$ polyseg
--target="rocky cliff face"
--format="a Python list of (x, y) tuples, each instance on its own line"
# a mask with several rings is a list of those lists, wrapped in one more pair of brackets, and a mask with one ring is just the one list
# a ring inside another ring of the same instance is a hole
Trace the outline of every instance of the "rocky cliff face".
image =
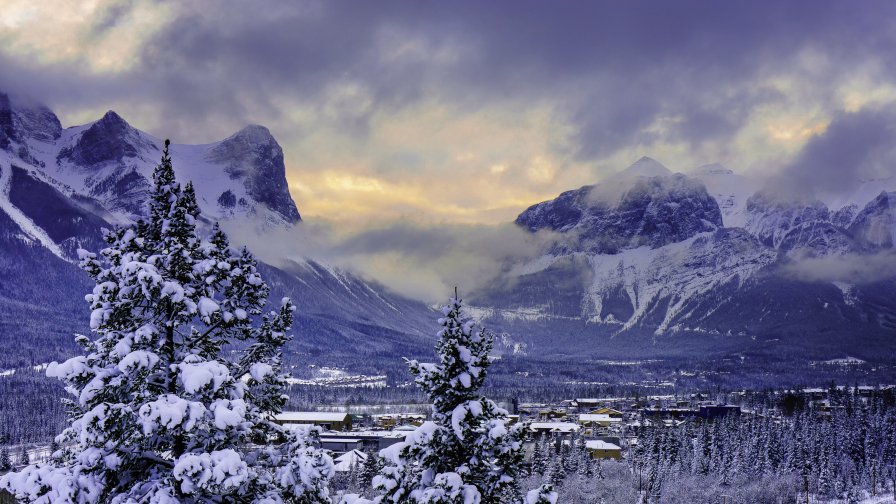
[[(211, 148), (208, 153), (209, 160), (222, 166), (232, 180), (244, 180), (248, 195), (258, 202), (283, 216), (288, 222), (293, 223), (300, 221), (301, 217), (289, 193), (285, 172), (284, 158), (282, 149), (266, 127), (252, 124)], [(229, 197), (222, 193), (224, 200), (222, 204), (234, 203), (235, 197)]]
[(893, 248), (896, 243), (896, 192), (883, 192), (857, 214), (849, 226), (849, 231), (859, 242), (868, 247), (877, 248)]
[(718, 205), (701, 184), (681, 174), (667, 176), (639, 177), (619, 195), (603, 193), (597, 186), (588, 186), (561, 194), (557, 199), (535, 205), (526, 210), (516, 219), (516, 223), (534, 232), (545, 229), (566, 234), (570, 237), (559, 244), (555, 252), (617, 253), (622, 250), (644, 246), (655, 248), (687, 239), (699, 233), (712, 231), (722, 226), (722, 216)]
[(34, 158), (29, 148), (29, 142), (53, 142), (61, 136), (62, 129), (61, 124), (56, 115), (47, 107), (27, 99), (11, 98), (8, 94), (0, 93), (0, 150), (7, 150), (24, 161), (37, 164), (42, 163)]

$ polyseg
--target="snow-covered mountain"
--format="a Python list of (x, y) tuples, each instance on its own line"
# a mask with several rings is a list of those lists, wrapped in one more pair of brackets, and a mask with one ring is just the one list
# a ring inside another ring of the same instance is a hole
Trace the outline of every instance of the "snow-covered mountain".
[[(141, 216), (150, 187), (151, 174), (161, 154), (162, 140), (132, 127), (112, 110), (95, 122), (63, 129), (53, 112), (41, 105), (11, 101), (7, 95), (0, 95), (0, 145), (13, 162), (34, 167), (32, 173), (68, 196), (94, 200), (116, 221), (123, 222)], [(288, 190), (282, 149), (264, 126), (251, 125), (222, 141), (203, 145), (172, 144), (171, 155), (178, 160), (177, 175), (182, 182), (193, 181), (204, 216), (212, 220), (250, 218), (272, 226), (293, 224), (302, 220)]]
[[(896, 282), (889, 275), (825, 278), (826, 263), (813, 263), (810, 276), (801, 261), (839, 258), (841, 271), (891, 252), (896, 242), (896, 188), (885, 181), (865, 181), (840, 201), (795, 200), (769, 194), (759, 184), (718, 165), (707, 165), (682, 174), (673, 172), (654, 159), (644, 158), (600, 183), (567, 192), (522, 211), (515, 223), (533, 233), (548, 231), (553, 240), (540, 257), (507, 266), (505, 273), (473, 296), (471, 311), (500, 333), (501, 347), (537, 353), (632, 356), (755, 351), (818, 357), (892, 352), (896, 343)], [(61, 357), (72, 349), (70, 332), (84, 329), (83, 294), (91, 287), (72, 261), (78, 248), (96, 249), (102, 246), (102, 229), (143, 216), (151, 172), (160, 156), (161, 140), (134, 128), (112, 111), (90, 124), (63, 128), (54, 113), (40, 104), (0, 94), (0, 340), (13, 350), (0, 357), (3, 368)], [(289, 295), (298, 301), (302, 334), (290, 350), (341, 365), (360, 354), (359, 365), (372, 365), (363, 355), (399, 356), (425, 351), (431, 331), (432, 309), (349, 273), (309, 259), (263, 268), (276, 296)], [(171, 146), (177, 178), (194, 182), (204, 217), (209, 221), (231, 219), (262, 227), (303, 225), (287, 186), (282, 149), (264, 126), (250, 126), (217, 143)]]
[(615, 176), (610, 182), (613, 190), (608, 192), (606, 185), (588, 186), (564, 193), (554, 200), (533, 205), (516, 218), (517, 224), (533, 232), (546, 229), (564, 234), (566, 239), (557, 243), (556, 252), (616, 253), (620, 251), (645, 245), (654, 248), (682, 241), (698, 233), (712, 231), (722, 226), (722, 216), (717, 203), (700, 183), (680, 174), (672, 174), (658, 163), (643, 157), (629, 169)]
[(745, 220), (746, 203), (749, 197), (756, 193), (761, 186), (749, 178), (739, 175), (718, 163), (700, 166), (687, 174), (701, 182), (716, 201), (722, 213), (724, 226), (729, 227), (743, 227)]
[[(0, 317), (0, 343), (11, 350), (0, 358), (0, 369), (10, 368), (33, 359), (36, 348), (42, 348), (40, 362), (61, 357), (72, 349), (72, 331), (86, 331), (83, 295), (90, 290), (88, 279), (74, 264), (77, 248), (96, 250), (103, 247), (102, 230), (145, 216), (153, 169), (159, 161), (163, 141), (133, 127), (111, 110), (99, 120), (85, 125), (63, 128), (55, 114), (43, 105), (0, 94)], [(273, 291), (274, 300), (286, 295), (296, 299), (303, 335), (293, 343), (292, 351), (318, 353), (333, 346), (326, 359), (375, 353), (404, 354), (427, 348), (432, 320), (429, 306), (399, 296), (356, 275), (309, 259), (277, 266), (262, 265)], [(208, 222), (230, 220), (264, 228), (302, 225), (300, 215), (288, 191), (282, 148), (265, 127), (252, 125), (219, 142), (203, 145), (172, 144), (170, 151), (178, 180), (193, 181), (203, 218)]]
[(520, 214), (515, 223), (534, 233), (548, 229), (558, 236), (540, 258), (515, 266), (476, 297), (477, 315), (489, 324), (521, 337), (532, 347), (565, 352), (652, 352), (643, 343), (671, 352), (684, 348), (758, 350), (805, 347), (831, 356), (856, 347), (865, 352), (896, 348), (896, 300), (889, 294), (896, 285), (893, 278), (881, 277), (875, 281), (807, 280), (791, 273), (800, 260), (830, 256), (859, 261), (892, 248), (896, 234), (896, 193), (880, 192), (870, 201), (832, 209), (822, 202), (775, 199), (759, 189), (761, 185), (718, 165), (703, 166), (686, 175), (675, 174), (654, 160), (644, 158), (600, 184), (562, 193), (555, 199), (534, 205)]

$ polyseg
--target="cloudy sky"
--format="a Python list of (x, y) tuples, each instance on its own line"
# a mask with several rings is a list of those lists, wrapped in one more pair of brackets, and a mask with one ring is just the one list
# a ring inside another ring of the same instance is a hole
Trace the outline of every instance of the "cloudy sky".
[(284, 147), (291, 190), (305, 219), (324, 217), (331, 221), (394, 220), (487, 224), (510, 221), (524, 207), (618, 171), (646, 153), (678, 172), (715, 161), (741, 172), (766, 177), (774, 174), (801, 186), (837, 187), (845, 177), (884, 175), (891, 168), (896, 92), (896, 1), (675, 1), (543, 2), (511, 1), (393, 2), (63, 1), (6, 0), (0, 14), (0, 88), (27, 93), (53, 107), (67, 126), (91, 121), (113, 108), (135, 126), (178, 143), (203, 143), (223, 138), (251, 122), (268, 126)]

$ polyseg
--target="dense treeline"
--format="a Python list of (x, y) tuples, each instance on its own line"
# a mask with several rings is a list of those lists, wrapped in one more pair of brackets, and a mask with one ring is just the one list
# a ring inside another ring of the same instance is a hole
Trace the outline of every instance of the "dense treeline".
[(42, 372), (22, 369), (10, 376), (0, 379), (0, 447), (5, 443), (13, 444), (28, 443), (49, 443), (51, 439), (61, 432), (66, 420), (66, 410), (61, 398), (65, 393), (59, 381), (47, 379)]
[(791, 418), (766, 414), (731, 416), (712, 422), (686, 422), (678, 427), (648, 429), (639, 435), (637, 447), (630, 452), (628, 460), (633, 472), (641, 477), (644, 490), (650, 495), (679, 496), (685, 503), (684, 487), (730, 495), (735, 503), (757, 480), (781, 486), (771, 494), (779, 496), (804, 491), (807, 483), (811, 494), (824, 498), (857, 499), (861, 490), (891, 488), (893, 464), (896, 459), (896, 412), (890, 404), (879, 399), (867, 401), (847, 393), (842, 401), (833, 400), (831, 407), (799, 410)]

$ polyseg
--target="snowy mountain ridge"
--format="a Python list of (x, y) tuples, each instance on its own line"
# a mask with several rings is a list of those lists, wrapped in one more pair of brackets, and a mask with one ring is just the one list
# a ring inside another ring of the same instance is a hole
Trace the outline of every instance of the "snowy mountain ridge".
[[(869, 354), (854, 350), (860, 341), (866, 351), (890, 349), (896, 332), (896, 306), (891, 293), (896, 284), (890, 277), (862, 283), (839, 277), (829, 281), (797, 277), (793, 272), (804, 258), (832, 258), (862, 263), (864, 257), (892, 250), (896, 238), (896, 187), (866, 181), (851, 199), (870, 194), (869, 200), (837, 208), (823, 202), (787, 200), (762, 192), (758, 184), (720, 165), (707, 165), (686, 173), (676, 173), (647, 156), (600, 183), (572, 190), (522, 211), (515, 223), (530, 232), (550, 231), (555, 240), (536, 258), (508, 266), (504, 274), (471, 296), (470, 312), (498, 333), (506, 349), (547, 352), (600, 348), (624, 356), (640, 355), (646, 342), (684, 341), (707, 352), (716, 346), (778, 345), (813, 338), (823, 342), (823, 347), (867, 358)], [(14, 320), (26, 308), (30, 318), (48, 305), (66, 303), (76, 315), (83, 287), (72, 261), (78, 248), (95, 250), (103, 246), (101, 229), (141, 217), (162, 140), (134, 128), (112, 111), (93, 123), (64, 129), (50, 109), (33, 103), (21, 106), (0, 93), (0, 247), (10, 258), (0, 266), (0, 312)], [(336, 341), (350, 351), (363, 338), (366, 352), (389, 353), (425, 341), (432, 313), (428, 306), (396, 295), (351, 273), (308, 259), (264, 267), (275, 293), (305, 300), (301, 308), (316, 336), (302, 351), (318, 352)], [(194, 182), (204, 219), (232, 220), (264, 226), (296, 226), (302, 219), (288, 192), (282, 150), (265, 127), (252, 125), (217, 143), (171, 146), (177, 178)], [(65, 288), (45, 289), (40, 282), (57, 282)], [(46, 278), (33, 275), (35, 268), (47, 269)]]
[(883, 277), (877, 283), (857, 285), (834, 278), (831, 282), (805, 281), (792, 275), (793, 266), (805, 258), (834, 257), (857, 261), (891, 249), (896, 237), (896, 194), (881, 187), (870, 201), (834, 209), (819, 201), (795, 201), (772, 197), (760, 189), (760, 185), (720, 165), (705, 165), (686, 174), (674, 173), (650, 158), (643, 158), (600, 184), (562, 193), (555, 199), (534, 205), (520, 214), (515, 223), (533, 233), (548, 229), (559, 236), (542, 256), (513, 267), (475, 298), (477, 318), (512, 333), (529, 335), (536, 345), (559, 330), (578, 333), (583, 338), (620, 337), (627, 334), (642, 334), (661, 339), (677, 334), (712, 335), (761, 340), (786, 331), (797, 335), (814, 328), (835, 334), (843, 346), (861, 333), (896, 337), (896, 303), (890, 298), (882, 302), (880, 296), (894, 286), (894, 279)]
[[(161, 154), (162, 140), (134, 128), (114, 111), (109, 111), (100, 119), (91, 123), (62, 129), (57, 118), (46, 107), (35, 105), (19, 106), (3, 94), (0, 103), (6, 124), (0, 130), (7, 132), (0, 144), (17, 164), (30, 166), (42, 179), (70, 196), (93, 199), (117, 222), (128, 222), (143, 215), (153, 170)], [(170, 151), (176, 162), (177, 177), (183, 182), (193, 181), (197, 192), (197, 199), (205, 217), (211, 220), (242, 219), (255, 220), (265, 226), (290, 226), (302, 220), (288, 190), (282, 149), (266, 127), (250, 125), (224, 140), (204, 145), (172, 144)]]

